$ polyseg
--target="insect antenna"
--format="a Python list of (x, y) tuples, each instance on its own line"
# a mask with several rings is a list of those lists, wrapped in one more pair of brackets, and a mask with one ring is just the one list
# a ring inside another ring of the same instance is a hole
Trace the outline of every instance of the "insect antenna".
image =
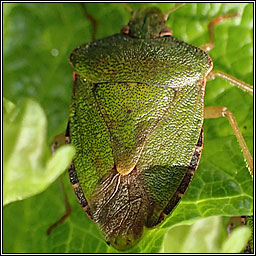
[(132, 13), (133, 11), (131, 7), (126, 3), (122, 3), (125, 8), (130, 12)]
[(93, 42), (96, 38), (97, 26), (98, 26), (97, 21), (92, 15), (88, 13), (87, 9), (87, 5), (86, 7), (85, 3), (80, 3), (80, 7), (82, 8), (83, 14), (84, 14), (86, 19), (91, 23), (92, 29), (92, 40)]
[(185, 5), (185, 3), (182, 3), (180, 4), (166, 12), (164, 15), (165, 22), (168, 18), (169, 14), (175, 11), (179, 8)]

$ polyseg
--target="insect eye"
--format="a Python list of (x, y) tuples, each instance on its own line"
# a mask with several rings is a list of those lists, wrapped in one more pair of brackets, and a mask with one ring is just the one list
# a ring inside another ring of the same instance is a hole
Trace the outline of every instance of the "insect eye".
[(129, 34), (130, 30), (130, 27), (127, 25), (125, 26), (121, 29), (121, 33), (125, 34)]
[(169, 28), (165, 27), (159, 34), (160, 37), (168, 37), (172, 35), (172, 30)]

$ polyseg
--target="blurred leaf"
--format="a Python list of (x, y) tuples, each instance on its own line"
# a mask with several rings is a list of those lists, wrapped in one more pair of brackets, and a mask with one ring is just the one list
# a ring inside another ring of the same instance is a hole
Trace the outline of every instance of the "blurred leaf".
[(221, 250), (221, 253), (238, 253), (242, 252), (250, 237), (251, 233), (250, 229), (247, 227), (239, 227), (232, 232), (230, 236), (224, 243)]
[[(68, 118), (68, 109), (72, 88), (72, 69), (68, 62), (69, 55), (76, 46), (91, 40), (91, 27), (79, 4), (67, 3), (17, 3), (11, 6), (6, 2), (3, 9), (4, 15), (3, 79), (4, 83), (3, 94), (16, 104), (26, 97), (33, 97), (41, 104), (49, 120), (48, 129), (48, 144), (55, 135), (65, 130)], [(204, 148), (199, 168), (186, 194), (172, 214), (157, 228), (146, 231), (143, 240), (129, 252), (157, 253), (161, 251), (164, 235), (170, 227), (193, 223), (197, 220), (213, 215), (224, 216), (252, 215), (253, 195), (253, 183), (244, 161), (239, 145), (228, 122), (224, 117), (216, 120), (205, 120), (204, 129), (205, 137)], [(63, 215), (65, 209), (58, 186), (54, 184), (41, 194), (23, 201), (10, 204), (4, 208), (3, 227), (3, 240), (4, 252), (47, 253), (75, 253), (91, 253), (118, 252), (107, 246), (97, 226), (87, 218), (77, 201), (68, 180), (69, 175), (65, 174), (65, 185), (72, 207), (72, 215), (54, 230), (48, 238), (45, 234), (47, 228)], [(209, 20), (223, 14), (239, 11), (240, 16), (217, 25), (215, 31), (216, 45), (210, 54), (214, 63), (214, 67), (250, 84), (253, 84), (253, 3), (205, 3), (189, 4), (170, 14), (167, 25), (172, 28), (174, 36), (198, 47), (209, 41), (207, 26)], [(224, 81), (218, 78), (207, 83), (205, 101), (206, 106), (224, 105), (233, 112), (251, 153), (253, 152), (253, 97)], [(128, 23), (130, 14), (121, 3), (91, 3), (86, 5), (89, 13), (97, 19), (98, 24), (97, 39), (120, 32), (121, 27)], [(175, 3), (129, 3), (134, 10), (143, 5), (157, 5), (165, 12), (175, 6)]]
[[(16, 106), (15, 105), (15, 104), (5, 98), (3, 98), (3, 109), (4, 117), (9, 119), (10, 121), (11, 119), (11, 114), (12, 110), (14, 110)], [(6, 116), (9, 115), (8, 117)]]
[(165, 237), (163, 247), (164, 252), (183, 253), (238, 253), (242, 252), (250, 236), (250, 231), (248, 227), (239, 227), (234, 230), (228, 238), (227, 235), (221, 235), (222, 233), (225, 234), (226, 227), (222, 222), (222, 218), (218, 216), (210, 217), (201, 220), (196, 222), (192, 225), (186, 225), (173, 228), (168, 231)]
[(69, 165), (74, 155), (74, 148), (69, 145), (62, 147), (56, 153), (45, 165), (46, 142), (45, 144), (46, 133), (46, 120), (45, 115), (41, 107), (35, 101), (29, 100), (26, 101), (17, 109), (14, 104), (4, 98), (4, 137), (3, 135), (4, 142), (3, 146), (4, 150), (3, 173), (3, 205), (19, 200), (25, 199), (41, 192), (49, 186)]

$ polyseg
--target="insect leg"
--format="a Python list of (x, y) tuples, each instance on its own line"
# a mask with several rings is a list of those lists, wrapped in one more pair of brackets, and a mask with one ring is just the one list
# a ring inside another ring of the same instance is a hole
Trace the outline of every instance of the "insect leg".
[(53, 141), (51, 145), (51, 149), (52, 155), (55, 153), (56, 149), (62, 145), (66, 144), (65, 143), (65, 134), (63, 133), (60, 134), (54, 137)]
[(66, 211), (64, 215), (58, 220), (47, 229), (47, 235), (49, 235), (52, 230), (59, 224), (63, 222), (71, 213), (71, 208), (69, 203), (68, 200), (67, 194), (66, 194), (62, 179), (61, 178), (60, 176), (58, 179), (59, 184), (63, 197), (65, 203), (65, 207)]
[(247, 84), (242, 81), (238, 80), (238, 79), (223, 72), (222, 71), (214, 70), (209, 73), (207, 77), (207, 81), (209, 81), (215, 79), (216, 77), (220, 77), (228, 81), (232, 84), (235, 85), (242, 90), (243, 90), (253, 95), (253, 87), (251, 85)]
[(223, 15), (216, 18), (210, 21), (208, 25), (208, 30), (210, 41), (210, 42), (201, 46), (200, 48), (205, 51), (208, 52), (213, 48), (215, 43), (214, 34), (214, 29), (215, 25), (225, 20), (226, 19), (232, 18), (238, 15), (238, 13), (233, 13), (231, 14)]
[(238, 141), (242, 150), (243, 154), (248, 166), (250, 172), (253, 177), (253, 161), (250, 153), (242, 135), (234, 116), (226, 107), (220, 106), (216, 106), (214, 107), (206, 107), (205, 109), (204, 116), (206, 118), (212, 118), (227, 117), (231, 126)]
[[(61, 192), (63, 196), (63, 199), (65, 203), (65, 207), (66, 211), (64, 215), (57, 221), (53, 224), (47, 229), (47, 234), (49, 235), (52, 230), (60, 223), (64, 221), (70, 214), (71, 213), (71, 209), (70, 204), (69, 204), (67, 195), (65, 191), (65, 190), (61, 176), (58, 179), (59, 184)], [(60, 134), (56, 136), (55, 137), (51, 145), (51, 149), (53, 155), (54, 154), (57, 148), (62, 145), (71, 143), (70, 142), (69, 137), (69, 121), (67, 127), (67, 128), (65, 133)]]
[(251, 221), (253, 220), (253, 216), (233, 216), (235, 217), (231, 217), (227, 225), (227, 232), (228, 236), (230, 236), (233, 230), (240, 226), (248, 226), (251, 230), (251, 236), (248, 242), (245, 247), (244, 252), (245, 253), (252, 253), (253, 241), (253, 224)]

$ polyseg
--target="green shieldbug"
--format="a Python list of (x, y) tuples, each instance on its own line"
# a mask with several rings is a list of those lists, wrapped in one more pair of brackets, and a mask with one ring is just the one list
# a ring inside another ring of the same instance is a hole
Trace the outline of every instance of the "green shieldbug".
[(144, 227), (152, 228), (162, 222), (166, 215), (170, 214), (188, 187), (200, 161), (203, 143), (203, 131), (202, 127), (204, 118), (215, 118), (224, 116), (228, 118), (241, 146), (249, 168), (252, 173), (252, 159), (232, 113), (224, 107), (211, 107), (204, 109), (204, 96), (206, 80), (214, 79), (216, 75), (228, 80), (246, 91), (252, 93), (252, 87), (226, 74), (212, 70), (212, 61), (207, 53), (214, 45), (212, 29), (216, 23), (233, 15), (222, 16), (210, 23), (210, 43), (199, 48), (186, 43), (172, 36), (172, 31), (164, 25), (167, 17), (157, 7), (147, 8), (142, 7), (134, 12), (128, 25), (123, 28), (121, 33), (79, 46), (71, 53), (70, 62), (74, 69), (74, 82), (68, 129), (66, 133), (66, 140), (76, 146), (76, 155), (69, 170), (70, 180), (80, 203), (90, 218), (99, 225), (109, 243), (118, 250), (125, 250), (135, 245), (141, 238)]

